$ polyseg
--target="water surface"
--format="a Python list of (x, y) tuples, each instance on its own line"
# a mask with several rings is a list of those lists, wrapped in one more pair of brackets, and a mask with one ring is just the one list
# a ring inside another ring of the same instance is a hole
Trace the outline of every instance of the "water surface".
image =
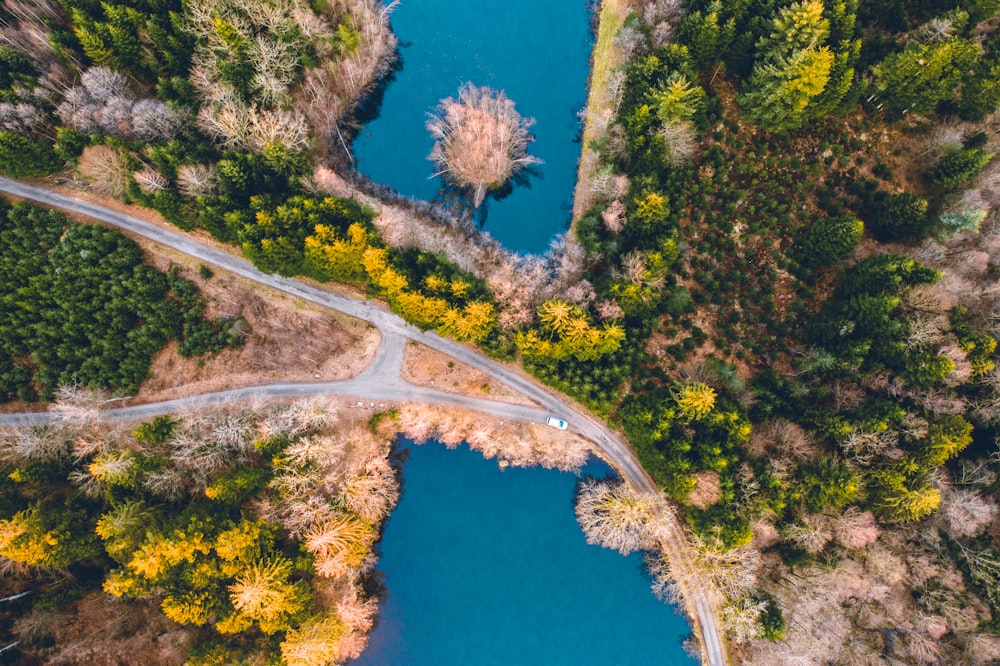
[(391, 24), (400, 41), (401, 68), (385, 91), (378, 117), (359, 132), (353, 147), (359, 170), (376, 182), (392, 186), (401, 194), (428, 200), (436, 198), (444, 185), (440, 178), (429, 179), (436, 170), (427, 158), (433, 145), (425, 127), (426, 116), (443, 98), (456, 96), (460, 86), (467, 81), (504, 90), (522, 115), (537, 119), (532, 131), (537, 138), (528, 152), (544, 161), (534, 176), (501, 201), (487, 199), (485, 229), (511, 250), (537, 252), (546, 249), (553, 235), (566, 229), (570, 220), (577, 161), (580, 155), (578, 111), (586, 104), (586, 85), (592, 44), (586, 0), (404, 0), (392, 15)]
[[(682, 652), (681, 643), (691, 629), (680, 615), (652, 595), (638, 555), (625, 558), (615, 552), (588, 545), (574, 518), (573, 501), (577, 479), (574, 475), (539, 469), (502, 470), (465, 446), (451, 452), (437, 443), (410, 447), (410, 459), (405, 463), (403, 496), (385, 528), (378, 568), (384, 573), (388, 594), (367, 650), (352, 666), (471, 666), (504, 665), (585, 666), (589, 665), (688, 666), (698, 663)], [(593, 464), (584, 473), (602, 477), (610, 471), (602, 464)]]

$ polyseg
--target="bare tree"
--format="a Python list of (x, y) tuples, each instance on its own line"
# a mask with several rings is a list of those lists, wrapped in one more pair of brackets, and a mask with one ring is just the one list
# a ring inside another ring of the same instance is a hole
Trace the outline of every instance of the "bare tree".
[(436, 143), (430, 157), (439, 167), (438, 175), (446, 175), (460, 186), (474, 188), (474, 206), (480, 207), (489, 191), (501, 187), (517, 172), (526, 167), (541, 163), (538, 159), (527, 154), (527, 149), (533, 138), (529, 131), (535, 120), (522, 117), (516, 110), (514, 104), (503, 92), (467, 83), (460, 90), (457, 98), (445, 98), (428, 120), (427, 127)]
[(99, 144), (85, 147), (78, 164), (78, 168), (81, 174), (90, 181), (92, 188), (99, 193), (113, 196), (119, 198), (125, 194), (128, 182), (131, 178), (130, 159), (123, 151), (104, 144)]
[(976, 536), (992, 523), (997, 513), (997, 505), (993, 500), (973, 490), (947, 488), (942, 494), (942, 501), (938, 516), (943, 522), (948, 533), (955, 538), (966, 538)]
[(836, 541), (846, 548), (851, 549), (861, 549), (873, 543), (878, 539), (879, 530), (872, 512), (863, 512), (855, 507), (851, 507), (833, 519), (833, 536)]
[(218, 192), (217, 172), (214, 165), (180, 165), (177, 170), (176, 182), (179, 192), (185, 196), (194, 198), (200, 196), (214, 195)]
[(100, 419), (100, 411), (107, 398), (102, 392), (77, 386), (63, 386), (56, 391), (56, 399), (50, 407), (50, 411), (58, 415), (60, 422), (65, 425), (74, 426), (88, 426), (96, 424)]
[(81, 74), (80, 83), (94, 101), (101, 102), (107, 102), (115, 98), (130, 96), (128, 80), (124, 75), (114, 70), (103, 67), (91, 67)]
[(577, 519), (590, 544), (597, 544), (610, 549), (617, 550), (623, 555), (650, 547), (652, 540), (651, 524), (654, 519), (656, 506), (655, 498), (638, 495), (623, 482), (603, 482), (592, 479), (587, 479), (578, 486), (576, 504)]
[(186, 120), (182, 114), (172, 109), (161, 101), (153, 99), (144, 99), (135, 103), (131, 110), (131, 128), (136, 138), (142, 141), (158, 141), (165, 140), (175, 137), (182, 128)]
[(0, 458), (12, 465), (17, 466), (28, 463), (55, 460), (67, 455), (70, 450), (70, 439), (64, 431), (56, 427), (42, 425), (0, 430)]
[(132, 174), (133, 179), (146, 194), (152, 194), (169, 186), (169, 181), (159, 172), (149, 167), (143, 169)]

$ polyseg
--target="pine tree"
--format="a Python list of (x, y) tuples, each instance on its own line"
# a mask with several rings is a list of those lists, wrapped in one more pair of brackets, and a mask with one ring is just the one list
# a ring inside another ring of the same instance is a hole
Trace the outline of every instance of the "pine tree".
[(772, 19), (770, 32), (758, 42), (756, 63), (739, 102), (748, 116), (763, 127), (780, 130), (799, 128), (810, 118), (824, 115), (840, 108), (853, 84), (861, 44), (855, 35), (855, 14), (858, 0), (833, 0), (825, 6), (822, 0), (804, 0), (777, 11)]
[(814, 268), (824, 266), (848, 256), (861, 241), (865, 227), (861, 221), (849, 216), (825, 217), (804, 228), (802, 232), (800, 244), (803, 264)]
[(763, 127), (776, 130), (789, 129), (801, 126), (806, 119), (809, 106), (828, 86), (835, 57), (828, 47), (800, 49), (787, 56), (779, 56), (756, 66), (747, 87), (748, 91), (740, 97), (740, 104), (751, 119)]
[(692, 60), (697, 67), (705, 68), (725, 56), (735, 36), (735, 18), (730, 18), (720, 24), (720, 15), (723, 5), (717, 0), (704, 11), (691, 11), (685, 15), (678, 30), (679, 41), (688, 46)]
[(903, 51), (892, 54), (871, 68), (874, 91), (880, 100), (889, 110), (899, 114), (911, 112), (923, 115), (933, 111), (938, 103), (953, 98), (955, 90), (965, 73), (976, 64), (979, 54), (979, 48), (975, 41), (957, 38), (937, 43), (925, 43), (910, 41)]

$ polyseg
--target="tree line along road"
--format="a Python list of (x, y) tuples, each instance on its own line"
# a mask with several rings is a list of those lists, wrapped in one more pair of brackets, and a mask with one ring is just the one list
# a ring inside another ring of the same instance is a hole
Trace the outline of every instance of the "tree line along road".
[[(582, 412), (544, 387), (482, 355), (479, 351), (406, 323), (400, 317), (372, 302), (338, 295), (293, 279), (263, 273), (246, 260), (208, 246), (190, 236), (96, 204), (61, 195), (50, 190), (0, 177), (0, 192), (45, 206), (90, 218), (140, 236), (240, 276), (310, 302), (365, 320), (380, 329), (384, 340), (372, 368), (353, 380), (322, 384), (289, 384), (250, 388), (182, 399), (191, 404), (240, 400), (256, 396), (289, 397), (323, 394), (352, 395), (380, 400), (402, 400), (456, 405), (535, 422), (544, 422), (545, 414), (553, 414), (569, 422), (569, 430), (593, 442), (620, 474), (641, 492), (656, 493), (656, 486), (642, 468), (627, 441), (595, 417)], [(408, 384), (399, 379), (398, 364), (406, 340), (416, 341), (483, 372), (514, 389), (542, 407), (530, 408), (460, 396)], [(703, 646), (703, 661), (711, 666), (721, 666), (728, 663), (720, 629), (709, 595), (703, 588), (694, 589), (686, 584), (689, 555), (682, 529), (671, 513), (662, 542)], [(117, 419), (143, 418), (186, 406), (174, 401), (126, 408)], [(14, 425), (45, 417), (37, 415), (9, 415), (0, 418), (0, 424)], [(107, 410), (112, 419), (117, 410)]]

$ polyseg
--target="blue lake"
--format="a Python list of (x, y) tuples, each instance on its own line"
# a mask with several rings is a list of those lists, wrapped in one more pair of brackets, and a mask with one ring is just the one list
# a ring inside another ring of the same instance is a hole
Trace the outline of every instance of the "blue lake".
[[(465, 446), (453, 451), (434, 443), (410, 447), (410, 459), (405, 463), (403, 495), (385, 529), (378, 568), (384, 573), (388, 594), (367, 650), (351, 666), (443, 666), (534, 665), (547, 666), (628, 665), (689, 666), (698, 663), (683, 652), (681, 645), (691, 628), (674, 609), (653, 597), (638, 554), (627, 558), (587, 543), (574, 518), (573, 503), (577, 479), (574, 475), (539, 469), (501, 469)], [(609, 467), (592, 463), (583, 474), (606, 477)]]
[(516, 186), (511, 194), (501, 200), (486, 199), (484, 228), (511, 250), (530, 252), (545, 251), (552, 237), (568, 227), (580, 148), (578, 111), (586, 105), (586, 87), (592, 43), (586, 0), (404, 0), (391, 17), (392, 26), (400, 41), (401, 68), (386, 89), (377, 115), (356, 136), (353, 147), (359, 170), (377, 183), (393, 186), (400, 194), (433, 201), (445, 187), (441, 178), (431, 178), (436, 168), (427, 158), (434, 143), (425, 129), (426, 116), (443, 98), (456, 96), (460, 86), (467, 81), (503, 90), (514, 101), (520, 114), (537, 119), (532, 131), (536, 137), (528, 152), (544, 161), (526, 185)]

